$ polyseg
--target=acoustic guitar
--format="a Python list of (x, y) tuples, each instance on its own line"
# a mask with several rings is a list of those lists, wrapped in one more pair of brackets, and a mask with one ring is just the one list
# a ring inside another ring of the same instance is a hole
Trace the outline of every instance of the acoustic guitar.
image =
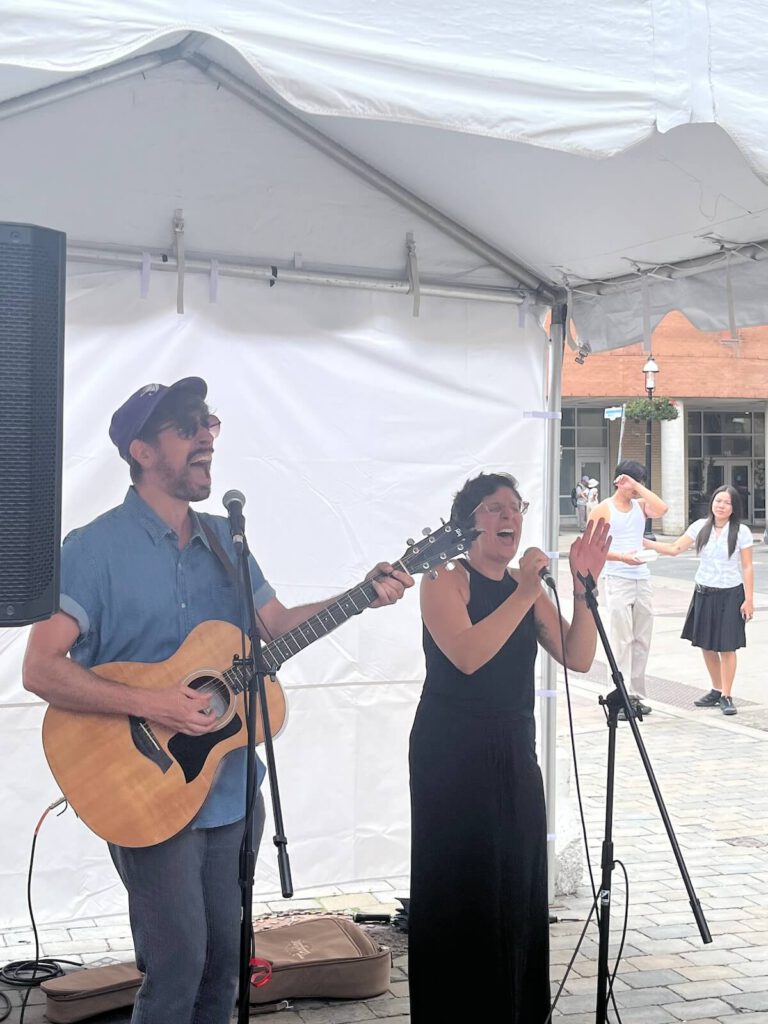
[[(233, 667), (233, 659), (242, 649), (243, 636), (240, 629), (224, 621), (207, 621), (197, 626), (168, 660), (156, 663), (119, 662), (92, 668), (97, 675), (131, 686), (160, 690), (178, 682), (211, 695), (210, 706), (218, 722), (217, 728), (203, 735), (186, 735), (140, 717), (72, 712), (49, 706), (43, 722), (43, 748), (53, 775), (71, 806), (90, 829), (107, 841), (126, 847), (151, 846), (172, 837), (192, 820), (204, 802), (223, 756), (247, 742), (243, 691), (246, 684), (242, 667)], [(285, 695), (274, 674), (284, 662), (372, 604), (377, 595), (370, 580), (365, 580), (304, 622), (264, 646), (263, 655), (269, 675), (266, 682), (268, 712), (273, 735), (278, 735), (285, 723), (287, 711)], [(417, 543), (412, 542), (395, 566), (412, 575), (431, 571), (468, 549), (477, 531), (450, 522)], [(258, 742), (263, 740), (261, 717), (257, 712)]]

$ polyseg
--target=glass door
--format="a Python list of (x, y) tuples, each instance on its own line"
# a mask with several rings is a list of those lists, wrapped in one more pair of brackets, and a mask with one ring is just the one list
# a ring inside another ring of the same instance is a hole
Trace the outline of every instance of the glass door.
[(732, 486), (740, 495), (742, 504), (741, 517), (744, 522), (751, 523), (753, 519), (752, 469), (751, 461), (732, 459), (714, 459), (709, 482), (712, 490), (724, 484)]
[(600, 502), (613, 493), (612, 481), (608, 480), (607, 457), (603, 451), (593, 452), (582, 449), (577, 452), (577, 480), (585, 475), (598, 481), (598, 495)]

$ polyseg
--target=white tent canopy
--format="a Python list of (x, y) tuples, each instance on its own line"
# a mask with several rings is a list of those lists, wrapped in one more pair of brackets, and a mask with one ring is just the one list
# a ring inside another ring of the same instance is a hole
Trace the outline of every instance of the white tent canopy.
[[(12, 4), (0, 45), (0, 99), (46, 88), (140, 54), (151, 63), (161, 51), (180, 45), (188, 60), (216, 79), (221, 71), (301, 112), (304, 119), (469, 229), (505, 257), (517, 257), (543, 289), (574, 285), (573, 312), (582, 340), (595, 348), (627, 343), (643, 335), (637, 271), (654, 271), (685, 260), (722, 257), (723, 250), (768, 238), (767, 192), (768, 151), (763, 63), (747, 58), (768, 36), (768, 15), (759, 0), (690, 2), (620, 0), (613, 4), (487, 0), (479, 8), (458, 2), (418, 8), (403, 0), (389, 0), (373, 5), (344, 0), (320, 8), (313, 2), (216, 3), (200, 0), (178, 7), (154, 2), (91, 4)], [(724, 273), (697, 294), (671, 287), (654, 273), (649, 279), (650, 316), (657, 321), (669, 307), (682, 308), (701, 327), (729, 326)], [(764, 322), (766, 314), (751, 286), (736, 306), (741, 323)], [(630, 273), (635, 279), (596, 301), (601, 282)], [(765, 255), (754, 246), (733, 261), (734, 288), (744, 265)]]
[[(545, 384), (547, 341), (538, 323), (548, 305), (568, 299), (580, 342), (596, 348), (636, 340), (671, 307), (707, 328), (729, 326), (727, 276), (740, 324), (768, 321), (761, 279), (768, 162), (761, 66), (746, 67), (736, 43), (765, 39), (763, 6), (742, 2), (736, 34), (734, 4), (601, 3), (442, 3), (426, 10), (398, 0), (362, 3), (193, 2), (0, 2), (0, 220), (37, 223), (67, 231), (70, 257), (67, 319), (64, 526), (71, 529), (121, 500), (127, 476), (105, 437), (110, 414), (127, 393), (149, 381), (201, 373), (226, 427), (218, 445), (213, 512), (222, 492), (235, 485), (247, 494), (252, 547), (286, 603), (308, 600), (355, 583), (374, 561), (401, 553), (406, 534), (446, 513), (451, 492), (480, 467), (513, 469), (534, 501), (523, 543), (553, 547), (552, 523), (543, 520), (554, 491), (557, 392), (557, 344)], [(423, 673), (416, 598), (394, 610), (366, 614), (284, 668), (291, 692), (292, 722), (278, 749), (298, 885), (407, 873), (408, 852), (406, 747), (409, 724)], [(56, 789), (38, 752), (41, 709), (19, 686), (23, 631), (0, 632), (0, 723), (4, 777), (16, 780), (0, 814), (0, 856), (6, 920), (23, 919), (23, 839)], [(98, 913), (120, 900), (101, 845), (67, 815), (41, 838), (38, 891), (42, 917)], [(259, 884), (274, 885), (274, 866), (261, 857)]]

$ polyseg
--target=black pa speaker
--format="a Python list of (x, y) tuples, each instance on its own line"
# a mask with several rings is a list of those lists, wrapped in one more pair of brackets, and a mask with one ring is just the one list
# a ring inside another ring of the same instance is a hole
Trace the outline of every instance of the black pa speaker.
[(66, 237), (60, 232), (24, 224), (0, 223), (0, 626), (25, 625), (51, 616), (59, 608), (60, 535), (64, 316)]

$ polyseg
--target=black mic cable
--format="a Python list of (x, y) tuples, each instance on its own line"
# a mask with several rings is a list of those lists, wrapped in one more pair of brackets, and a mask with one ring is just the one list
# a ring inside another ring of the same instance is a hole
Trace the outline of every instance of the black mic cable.
[(547, 567), (544, 567), (539, 570), (539, 575), (542, 580), (551, 590), (556, 592), (556, 582), (550, 571)]

